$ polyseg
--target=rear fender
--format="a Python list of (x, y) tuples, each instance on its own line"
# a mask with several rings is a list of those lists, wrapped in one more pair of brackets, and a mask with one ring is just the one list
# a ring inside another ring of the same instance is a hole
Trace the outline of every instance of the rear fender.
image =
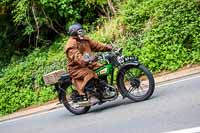
[(66, 75), (62, 75), (57, 84), (55, 84), (55, 91), (57, 91), (59, 100), (61, 103), (62, 101), (61, 93), (66, 93), (66, 87), (67, 89), (69, 85), (70, 86), (72, 83), (71, 79), (69, 74), (64, 74)]
[(66, 93), (66, 90), (62, 89), (64, 88), (61, 88), (59, 84), (55, 84), (55, 89), (54, 89), (58, 94), (58, 98), (60, 102), (61, 103), (62, 103), (62, 99), (61, 94), (62, 92)]

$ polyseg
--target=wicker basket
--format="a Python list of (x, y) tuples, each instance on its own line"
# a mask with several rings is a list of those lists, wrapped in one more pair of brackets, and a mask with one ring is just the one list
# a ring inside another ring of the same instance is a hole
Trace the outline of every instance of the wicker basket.
[(45, 83), (45, 85), (52, 85), (57, 83), (61, 76), (62, 75), (66, 73), (66, 71), (61, 69), (62, 70), (57, 70), (47, 74), (43, 75), (43, 79)]

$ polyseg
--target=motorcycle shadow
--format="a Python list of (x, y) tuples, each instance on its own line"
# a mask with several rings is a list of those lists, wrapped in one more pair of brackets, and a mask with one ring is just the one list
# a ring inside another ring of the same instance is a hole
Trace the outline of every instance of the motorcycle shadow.
[[(117, 100), (105, 103), (101, 105), (94, 106), (88, 113), (96, 113), (103, 112), (103, 111), (115, 108), (122, 106), (124, 106), (135, 103), (135, 104), (137, 103), (141, 103), (139, 102), (135, 102), (127, 98), (123, 99), (122, 98), (118, 98)], [(150, 99), (143, 101), (140, 102), (146, 102), (155, 98), (155, 96), (151, 97)]]

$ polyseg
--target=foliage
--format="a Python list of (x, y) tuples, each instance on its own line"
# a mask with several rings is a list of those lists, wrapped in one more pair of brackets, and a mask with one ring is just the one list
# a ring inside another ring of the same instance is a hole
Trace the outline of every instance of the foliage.
[(123, 31), (124, 33), (123, 25), (121, 23), (120, 17), (116, 17), (118, 18), (113, 18), (112, 20), (108, 21), (104, 19), (103, 19), (99, 21), (103, 21), (99, 23), (103, 23), (103, 26), (97, 26), (97, 28), (96, 32), (92, 32), (90, 33), (90, 37), (94, 39), (95, 40), (97, 40), (105, 43), (109, 43), (114, 42), (114, 41), (120, 39), (118, 38), (123, 38)]
[(199, 33), (200, 31), (199, 4), (194, 0), (191, 1), (187, 0), (148, 0), (144, 1), (140, 0), (131, 1), (133, 0), (128, 0), (126, 5), (125, 4), (121, 13), (123, 14), (124, 18), (123, 22), (126, 26), (128, 33), (126, 43), (125, 54), (129, 55), (133, 53), (137, 55), (144, 64), (154, 71), (169, 70), (175, 70), (181, 67), (186, 64), (191, 63), (200, 62), (199, 50), (200, 52), (200, 37)]
[(23, 108), (29, 106), (33, 104), (39, 104), (47, 101), (56, 97), (56, 95), (53, 91), (52, 87), (46, 86), (44, 85), (42, 77), (45, 73), (47, 73), (60, 69), (65, 69), (66, 63), (65, 58), (66, 60), (63, 50), (63, 45), (65, 44), (66, 40), (67, 39), (59, 39), (49, 48), (35, 49), (33, 53), (30, 54), (19, 63), (20, 62), (15, 62), (11, 64), (4, 70), (4, 74), (2, 78), (0, 78), (0, 95), (1, 93), (0, 102), (0, 115), (5, 115), (5, 114), (13, 112), (21, 108)]
[(109, 11), (109, 7), (106, 11), (102, 9), (106, 9), (111, 3), (113, 10), (114, 6), (110, 0), (108, 0), (108, 4), (106, 0), (101, 1), (83, 0), (14, 0), (16, 1), (8, 0), (1, 0), (0, 5), (6, 5), (9, 7), (8, 12), (8, 16), (10, 11), (12, 16), (11, 20), (17, 28), (18, 26), (22, 32), (22, 36), (26, 38), (26, 42), (31, 46), (28, 47), (37, 47), (42, 45), (47, 44), (54, 39), (57, 35), (66, 34), (66, 28), (68, 28), (71, 23), (76, 22), (92, 24), (100, 15), (105, 15)]
[[(53, 42), (55, 38), (62, 36), (68, 33), (68, 29), (69, 25), (75, 22), (83, 23), (88, 32), (93, 29), (87, 28), (91, 25), (97, 25), (96, 20), (100, 16), (108, 16), (110, 19), (113, 14), (111, 10), (115, 9), (115, 5), (121, 0), (105, 0), (101, 1), (85, 0), (13, 0), (0, 0), (0, 6), (6, 6), (6, 13), (4, 16), (0, 15), (0, 24), (1, 28), (0, 35), (0, 59), (1, 67), (5, 66), (9, 63), (12, 56), (17, 53), (19, 55), (27, 55), (28, 51), (45, 46), (49, 46)], [(5, 51), (1, 49), (7, 49)]]
[[(10, 61), (11, 58), (14, 52), (17, 56), (19, 54), (17, 53), (19, 45), (18, 44), (22, 41), (24, 40), (22, 39), (23, 40), (19, 40), (18, 32), (17, 32), (15, 28), (11, 26), (12, 24), (12, 22), (10, 21), (8, 16), (4, 15), (0, 16), (0, 68), (2, 68), (6, 66)], [(8, 39), (8, 38), (12, 38), (13, 39)], [(15, 45), (12, 44), (17, 44)], [(1, 69), (0, 72), (1, 74)]]

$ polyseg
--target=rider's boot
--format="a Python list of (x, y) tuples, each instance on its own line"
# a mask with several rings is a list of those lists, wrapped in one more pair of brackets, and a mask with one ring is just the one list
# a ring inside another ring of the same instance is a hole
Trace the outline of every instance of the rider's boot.
[(85, 87), (85, 91), (88, 97), (90, 104), (93, 105), (99, 102), (100, 100), (94, 96), (95, 90), (94, 92), (95, 87), (94, 89), (95, 79), (91, 79), (86, 85)]
[(82, 106), (88, 106), (96, 104), (96, 103), (100, 101), (96, 98), (96, 97), (92, 95), (92, 93), (94, 89), (94, 84), (95, 80), (93, 79), (92, 79), (86, 84), (85, 88), (84, 92), (85, 90), (85, 95), (82, 95), (80, 96), (81, 98), (79, 102), (79, 105)]
[(90, 106), (90, 103), (87, 95), (80, 95), (80, 100), (79, 98), (78, 104), (81, 106)]

